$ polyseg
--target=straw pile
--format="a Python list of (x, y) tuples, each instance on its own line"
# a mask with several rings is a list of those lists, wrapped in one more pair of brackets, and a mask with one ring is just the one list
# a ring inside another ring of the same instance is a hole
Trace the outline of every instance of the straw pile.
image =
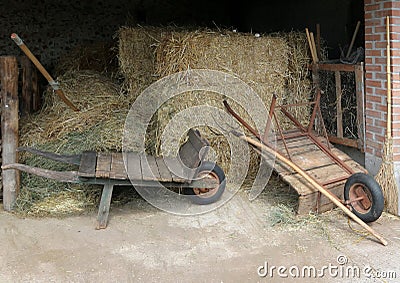
[[(130, 98), (120, 94), (120, 86), (108, 78), (94, 71), (71, 71), (58, 78), (60, 85), (68, 98), (81, 110), (79, 112), (71, 111), (49, 88), (45, 93), (45, 102), (43, 108), (39, 113), (21, 120), (20, 145), (32, 147), (62, 154), (78, 154), (85, 150), (109, 151), (122, 149), (122, 135), (125, 118), (129, 109)], [(77, 213), (88, 207), (94, 207), (97, 203), (97, 198), (99, 194), (99, 188), (61, 183), (32, 175), (22, 174), (22, 189), (17, 202), (17, 209), (21, 212), (37, 215), (55, 215), (59, 216), (64, 213)], [(29, 154), (21, 154), (20, 161), (33, 166), (54, 170), (77, 170), (70, 166)], [(58, 202), (57, 209), (53, 204)]]

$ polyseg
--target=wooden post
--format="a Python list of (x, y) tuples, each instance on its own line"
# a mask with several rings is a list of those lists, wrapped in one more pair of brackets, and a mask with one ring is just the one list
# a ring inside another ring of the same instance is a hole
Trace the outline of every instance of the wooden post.
[(30, 60), (25, 56), (20, 56), (19, 60), (21, 64), (22, 72), (22, 83), (21, 104), (21, 111), (23, 115), (25, 115), (31, 113), (32, 109), (32, 80), (31, 82), (32, 70)]
[[(10, 56), (1, 56), (0, 61), (1, 93), (2, 97), (2, 115), (1, 119), (2, 137), (2, 163), (4, 164), (17, 163), (17, 154), (16, 150), (18, 145), (18, 65), (16, 57)], [(19, 172), (16, 170), (2, 170), (3, 194), (3, 209), (8, 211), (13, 209), (19, 189)]]
[(343, 138), (343, 124), (342, 119), (343, 121), (342, 104), (341, 102), (342, 98), (341, 79), (340, 75), (340, 71), (335, 71), (335, 75), (336, 93), (336, 97), (337, 101), (336, 105), (337, 109), (337, 137), (342, 138)]
[(365, 144), (366, 146), (365, 137), (365, 102), (364, 79), (364, 65), (362, 62), (360, 65), (356, 65), (355, 68), (355, 74), (356, 92), (357, 114), (357, 125), (358, 133), (359, 149), (363, 152), (365, 152)]

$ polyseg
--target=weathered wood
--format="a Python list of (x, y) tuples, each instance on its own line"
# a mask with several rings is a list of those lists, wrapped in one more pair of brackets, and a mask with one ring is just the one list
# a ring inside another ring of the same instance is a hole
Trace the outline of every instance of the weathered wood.
[[(300, 195), (298, 204), (297, 213), (299, 215), (307, 215), (311, 212), (315, 212), (322, 213), (330, 210), (335, 207), (335, 204), (326, 197), (317, 191), (306, 195)], [(328, 190), (335, 195), (340, 199), (343, 199), (343, 188), (345, 181), (337, 184), (333, 187)]]
[(97, 176), (96, 175), (96, 171), (97, 153), (94, 151), (84, 151), (81, 156), (81, 160), (79, 170), (79, 176), (88, 178)]
[(365, 144), (366, 146), (365, 137), (365, 104), (364, 81), (364, 66), (362, 62), (361, 65), (357, 65), (355, 69), (355, 75), (356, 93), (357, 115), (357, 127), (358, 133), (359, 149), (363, 152), (365, 152)]
[(97, 178), (109, 178), (110, 175), (111, 165), (112, 158), (110, 153), (98, 153), (97, 156), (96, 175)]
[[(4, 56), (0, 58), (1, 93), (2, 101), (2, 115), (1, 119), (2, 137), (2, 164), (18, 163), (17, 151), (18, 143), (18, 73), (18, 65), (16, 57)], [(12, 210), (16, 200), (19, 190), (20, 176), (19, 171), (15, 170), (7, 170), (2, 173), (3, 191), (3, 206), (5, 210)]]
[(21, 111), (23, 115), (26, 115), (32, 112), (32, 89), (33, 89), (31, 77), (32, 77), (32, 64), (28, 57), (24, 56), (23, 55), (20, 59), (22, 70), (22, 89), (21, 100), (20, 105), (21, 103)]
[(342, 97), (341, 78), (340, 73), (339, 71), (335, 71), (335, 75), (336, 93), (336, 102), (337, 122), (337, 135), (339, 138), (343, 138), (343, 118), (342, 101)]
[(347, 138), (340, 138), (336, 136), (332, 135), (328, 135), (328, 137), (329, 141), (335, 144), (345, 145), (346, 146), (355, 148), (359, 148), (359, 144), (358, 140), (351, 139)]
[[(12, 164), (3, 165), (2, 167), (3, 173), (3, 180), (4, 178), (4, 174), (5, 172), (16, 171), (14, 170), (9, 170), (11, 169), (15, 169), (39, 176), (42, 177), (51, 179), (56, 180), (61, 182), (78, 183), (79, 183), (78, 176), (78, 172), (74, 171), (69, 171), (63, 172), (50, 170), (41, 168), (33, 167), (23, 164), (16, 163), (12, 163)], [(4, 195), (3, 197), (3, 202), (4, 200)]]
[(63, 155), (45, 151), (39, 150), (34, 148), (26, 147), (18, 147), (17, 150), (18, 152), (22, 152), (24, 151), (41, 156), (48, 159), (65, 163), (77, 165), (80, 165), (81, 159), (81, 155)]
[(166, 165), (170, 172), (174, 182), (182, 183), (189, 179), (187, 175), (187, 173), (182, 166), (180, 161), (176, 158), (172, 157), (164, 157), (164, 160)]
[(97, 224), (96, 229), (105, 229), (107, 226), (108, 219), (113, 189), (113, 185), (109, 183), (106, 183), (103, 188), (102, 194), (99, 206), (98, 214), (97, 219)]
[(332, 194), (324, 187), (319, 184), (305, 172), (294, 163), (288, 159), (278, 153), (273, 151), (272, 149), (258, 141), (250, 138), (244, 135), (239, 134), (238, 136), (242, 139), (246, 141), (250, 144), (262, 150), (270, 153), (274, 153), (278, 159), (285, 163), (293, 169), (307, 181), (313, 188), (318, 190), (322, 194), (328, 198), (345, 213), (353, 220), (378, 239), (382, 244), (386, 246), (388, 244), (386, 240), (378, 233), (359, 218), (335, 196)]
[(153, 156), (141, 154), (140, 157), (142, 176), (143, 181), (154, 181), (159, 179), (160, 177), (155, 159)]
[(179, 156), (182, 162), (186, 167), (191, 168), (196, 168), (199, 164), (201, 160), (200, 159), (199, 153), (196, 148), (194, 148), (192, 144), (189, 140), (184, 144), (183, 144), (179, 150)]
[(352, 72), (355, 70), (355, 66), (357, 65), (347, 64), (335, 64), (321, 63), (317, 65), (317, 69), (319, 70), (328, 71), (334, 71), (332, 72), (339, 71)]
[(158, 157), (155, 159), (157, 164), (160, 175), (160, 181), (163, 182), (172, 182), (173, 180), (172, 176), (164, 161), (163, 157)]
[(126, 158), (128, 175), (129, 179), (139, 181), (143, 180), (142, 179), (142, 174), (140, 162), (140, 155), (137, 153), (130, 152), (126, 153)]
[(125, 168), (123, 159), (122, 154), (123, 153), (112, 153), (112, 158), (111, 167), (110, 178), (113, 179), (118, 179), (123, 180), (128, 178)]

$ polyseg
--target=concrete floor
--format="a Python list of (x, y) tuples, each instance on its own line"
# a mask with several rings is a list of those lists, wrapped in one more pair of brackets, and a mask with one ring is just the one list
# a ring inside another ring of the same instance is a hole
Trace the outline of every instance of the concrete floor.
[[(400, 282), (400, 220), (387, 214), (371, 225), (388, 240), (389, 244), (385, 248), (371, 237), (363, 238), (348, 227), (347, 219), (339, 210), (298, 223), (271, 226), (271, 205), (265, 195), (252, 202), (248, 201), (245, 193), (238, 193), (232, 200), (218, 209), (203, 215), (181, 217), (157, 210), (142, 200), (138, 200), (120, 207), (112, 207), (109, 228), (99, 231), (94, 230), (95, 212), (88, 215), (61, 219), (49, 218), (20, 218), (5, 212), (0, 212), (0, 282), (277, 282), (291, 282), (296, 271), (304, 268), (314, 266), (317, 271), (330, 266), (332, 270), (325, 269), (323, 278), (314, 278), (308, 275), (295, 281), (300, 282)], [(347, 276), (345, 270), (360, 270), (359, 277)], [(382, 277), (397, 277), (389, 279), (367, 278), (375, 273)], [(283, 266), (280, 276), (272, 266)], [(270, 272), (263, 278), (258, 273), (264, 276), (266, 263)]]

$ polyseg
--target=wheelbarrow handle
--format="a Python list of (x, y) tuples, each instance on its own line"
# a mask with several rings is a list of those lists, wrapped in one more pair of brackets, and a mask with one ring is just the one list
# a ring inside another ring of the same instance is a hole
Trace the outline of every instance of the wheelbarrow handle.
[(62, 100), (65, 104), (69, 106), (72, 110), (77, 111), (79, 111), (77, 107), (69, 100), (68, 99), (60, 88), (58, 84), (51, 76), (35, 56), (24, 43), (22, 39), (15, 33), (11, 33), (11, 38), (20, 48), (32, 62), (36, 67), (39, 70), (49, 83), (56, 93)]

